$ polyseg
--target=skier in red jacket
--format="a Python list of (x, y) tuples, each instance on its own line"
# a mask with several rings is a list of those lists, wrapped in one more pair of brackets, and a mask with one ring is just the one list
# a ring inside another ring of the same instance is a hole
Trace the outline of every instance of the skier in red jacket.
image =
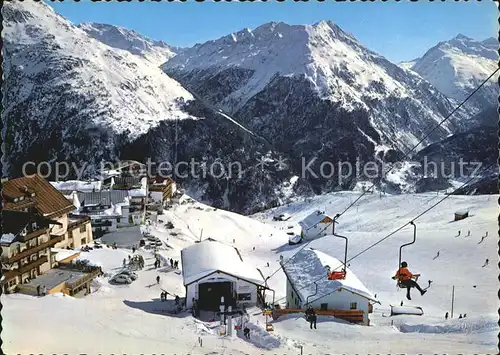
[(418, 279), (421, 274), (413, 274), (407, 269), (408, 265), (405, 261), (403, 261), (400, 268), (392, 278), (393, 279), (398, 279), (399, 283), (403, 285), (407, 288), (407, 293), (406, 298), (411, 301), (410, 290), (412, 286), (418, 289), (423, 296), (426, 292), (426, 290), (423, 290), (414, 279)]

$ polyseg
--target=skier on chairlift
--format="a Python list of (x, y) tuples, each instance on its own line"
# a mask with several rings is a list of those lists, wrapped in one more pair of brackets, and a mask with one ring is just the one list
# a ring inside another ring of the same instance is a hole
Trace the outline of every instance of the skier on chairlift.
[(400, 268), (396, 273), (397, 274), (391, 278), (394, 279), (398, 279), (399, 283), (407, 288), (407, 293), (406, 298), (411, 301), (410, 290), (413, 287), (417, 288), (420, 292), (422, 296), (428, 291), (423, 290), (413, 278), (418, 278), (421, 274), (413, 274), (407, 269), (408, 265), (407, 262), (403, 261)]

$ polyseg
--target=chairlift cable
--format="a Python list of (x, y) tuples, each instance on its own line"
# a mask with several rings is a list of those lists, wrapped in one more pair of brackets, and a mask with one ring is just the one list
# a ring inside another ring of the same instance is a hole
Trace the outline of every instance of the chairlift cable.
[[(432, 129), (412, 148), (401, 158), (403, 159), (407, 158), (409, 154), (413, 151), (431, 134), (444, 123), (449, 120), (452, 115), (460, 108), (480, 89), (500, 70), (500, 68), (498, 68), (477, 87), (453, 110), (441, 121)], [(360, 196), (345, 209), (340, 215), (341, 216), (344, 214), (355, 204), (368, 192), (376, 185), (372, 183), (371, 187), (363, 192)], [(387, 172), (383, 173), (383, 177), (393, 170), (396, 165), (393, 165)]]
[[(498, 68), (477, 87), (453, 110), (427, 134), (408, 152), (405, 155), (402, 159), (406, 158), (414, 149), (418, 146), (434, 131), (438, 128), (445, 122), (462, 106), (483, 86), (500, 70), (500, 68)], [(347, 207), (343, 212), (339, 214), (339, 218), (344, 214), (353, 206), (369, 191), (376, 185), (373, 183), (370, 188), (366, 190)], [(309, 244), (312, 240), (303, 246), (283, 264), (281, 264), (279, 268), (269, 276), (265, 279), (267, 280), (273, 276), (284, 267), (282, 266), (285, 265), (296, 256), (298, 252), (299, 252)], [(395, 168), (394, 164), (390, 169), (383, 173), (383, 177)], [(406, 226), (409, 222), (404, 226), (390, 234), (386, 239), (398, 231)], [(329, 227), (332, 224), (329, 224), (325, 229)], [(416, 219), (422, 216), (420, 215), (415, 218)], [(452, 194), (458, 190), (457, 188)], [(473, 180), (472, 178), (469, 182)], [(462, 188), (465, 184), (461, 186)], [(353, 259), (351, 258), (349, 261)]]
[[(384, 241), (398, 232), (411, 223), (424, 215), (433, 209), (456, 192), (463, 188), (469, 184), (478, 177), (472, 176), (463, 184), (459, 187), (455, 189), (452, 193), (446, 195), (441, 199), (437, 202), (422, 212), (411, 220), (371, 245), (346, 261), (349, 262), (356, 258), (377, 245)], [(304, 289), (325, 278), (325, 275), (320, 278), (316, 279), (310, 283), (296, 290), (298, 291)], [(482, 171), (486, 171), (497, 164), (496, 162), (487, 167)], [(334, 271), (337, 270), (343, 266), (342, 263), (341, 265), (330, 271)], [(275, 302), (281, 301), (282, 299), (286, 299), (286, 296), (279, 299)], [(294, 256), (298, 254), (296, 253)]]

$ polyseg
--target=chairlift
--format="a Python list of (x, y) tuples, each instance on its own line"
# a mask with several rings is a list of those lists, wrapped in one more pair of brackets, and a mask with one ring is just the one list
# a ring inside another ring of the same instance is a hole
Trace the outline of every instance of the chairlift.
[(328, 267), (328, 280), (341, 280), (345, 279), (346, 275), (347, 256), (348, 246), (348, 241), (347, 237), (340, 235), (335, 233), (335, 228), (336, 220), (340, 215), (341, 214), (337, 214), (333, 219), (332, 226), (333, 224), (333, 236), (344, 239), (345, 241), (345, 253), (344, 257), (343, 270), (341, 271), (331, 271), (331, 273)]
[[(415, 224), (412, 220), (410, 223), (414, 228), (413, 240), (409, 243), (404, 244), (400, 247), (399, 252), (398, 271), (401, 267), (402, 253), (402, 249), (405, 247), (415, 243), (416, 241), (416, 237), (417, 229)], [(400, 279), (397, 279), (397, 287), (400, 288), (406, 288), (406, 286), (402, 284)], [(418, 277), (421, 275), (415, 275), (416, 280), (418, 280)]]

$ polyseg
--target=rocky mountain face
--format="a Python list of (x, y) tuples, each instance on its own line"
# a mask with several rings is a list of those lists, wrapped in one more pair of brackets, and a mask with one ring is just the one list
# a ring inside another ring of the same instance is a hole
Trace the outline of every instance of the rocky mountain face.
[(102, 160), (119, 159), (118, 140), (132, 140), (164, 120), (191, 118), (182, 108), (184, 102), (194, 99), (182, 86), (154, 65), (124, 50), (112, 48), (98, 41), (54, 12), (52, 8), (43, 2), (6, 2), (2, 8), (3, 24), (4, 73), (3, 94), (4, 151), (7, 159), (4, 163), (4, 174), (20, 175), (25, 162), (74, 162), (80, 168), (85, 164), (95, 165)]
[[(352, 134), (362, 136), (376, 146), (387, 146), (393, 149), (406, 151), (423, 137), (423, 132), (440, 120), (454, 108), (448, 99), (422, 78), (404, 70), (371, 51), (331, 22), (321, 22), (312, 26), (293, 26), (282, 23), (271, 23), (263, 25), (252, 31), (248, 29), (186, 49), (162, 66), (166, 73), (175, 78), (191, 91), (237, 117), (249, 126), (251, 130), (261, 133), (268, 131), (273, 140), (279, 145), (292, 145), (297, 135), (302, 138), (309, 133), (302, 125), (307, 121), (318, 130), (314, 137), (315, 142), (335, 139), (335, 130), (330, 131), (328, 126), (333, 124), (340, 129), (331, 117), (342, 116), (342, 111), (351, 112), (353, 118), (363, 113), (365, 119), (348, 119), (357, 127)], [(465, 125), (471, 110), (466, 108), (433, 134), (425, 143), (431, 143), (452, 133), (459, 127)], [(320, 103), (328, 107), (329, 117), (325, 117), (323, 111), (311, 107)], [(280, 129), (284, 124), (287, 130)]]
[[(351, 35), (329, 21), (310, 26), (292, 26), (281, 23), (265, 24), (254, 30), (246, 30), (182, 50), (146, 38), (135, 32), (113, 26), (94, 24), (73, 25), (57, 14), (45, 3), (26, 2), (7, 2), (2, 10), (4, 18), (4, 148), (5, 154), (4, 175), (18, 176), (25, 162), (67, 161), (91, 167), (79, 178), (92, 176), (101, 160), (133, 159), (145, 162), (148, 158), (157, 163), (162, 163), (163, 173), (172, 175), (192, 195), (215, 206), (245, 213), (250, 213), (284, 203), (291, 197), (353, 187), (360, 181), (378, 181), (381, 175), (366, 170), (367, 162), (396, 162), (433, 127), (454, 109), (453, 103), (419, 75), (393, 64), (365, 47)], [(471, 116), (481, 114), (477, 107), (467, 105), (448, 122), (424, 140), (424, 144), (435, 143), (468, 126)], [(345, 163), (358, 170), (347, 172)]]
[[(352, 188), (356, 182), (367, 178), (363, 171), (358, 176), (346, 178), (339, 176), (338, 162), (347, 162), (354, 168), (357, 162), (362, 169), (370, 161), (376, 161), (375, 157), (389, 162), (398, 160), (423, 138), (426, 133), (454, 109), (453, 102), (417, 74), (404, 70), (364, 47), (360, 42), (331, 22), (322, 22), (312, 26), (292, 26), (282, 23), (265, 24), (252, 31), (248, 29), (186, 49), (163, 65), (165, 72), (179, 81), (190, 91), (229, 113), (253, 132), (271, 142), (275, 151), (280, 152), (288, 161), (293, 174), (304, 178), (316, 193), (338, 188)], [(468, 126), (472, 115), (478, 113), (479, 109), (467, 106), (427, 138), (419, 148), (442, 139)], [(331, 175), (332, 162), (336, 171)], [(324, 176), (318, 176), (322, 168)]]
[(498, 193), (498, 169), (495, 163), (498, 159), (498, 127), (491, 125), (484, 125), (451, 136), (442, 141), (429, 145), (418, 153), (416, 157), (420, 163), (420, 174), (424, 177), (419, 183), (416, 190), (417, 192), (433, 190), (432, 185), (438, 183), (456, 187), (461, 185), (474, 177), (478, 177), (465, 187), (456, 192), (460, 194), (478, 193), (483, 194)]
[[(460, 34), (449, 41), (441, 42), (427, 51), (422, 57), (409, 62), (399, 64), (417, 73), (451, 99), (462, 101), (490, 75), (498, 68), (498, 41), (493, 38), (489, 38), (483, 41), (477, 41)], [(470, 99), (470, 104), (480, 110), (484, 109), (491, 105), (496, 105), (496, 99), (498, 95), (498, 74)]]
[(84, 23), (77, 26), (90, 36), (111, 47), (125, 50), (135, 55), (141, 56), (157, 66), (162, 64), (175, 55), (180, 48), (172, 47), (161, 41), (156, 41), (139, 34), (138, 32), (121, 27), (106, 24), (94, 23)]

